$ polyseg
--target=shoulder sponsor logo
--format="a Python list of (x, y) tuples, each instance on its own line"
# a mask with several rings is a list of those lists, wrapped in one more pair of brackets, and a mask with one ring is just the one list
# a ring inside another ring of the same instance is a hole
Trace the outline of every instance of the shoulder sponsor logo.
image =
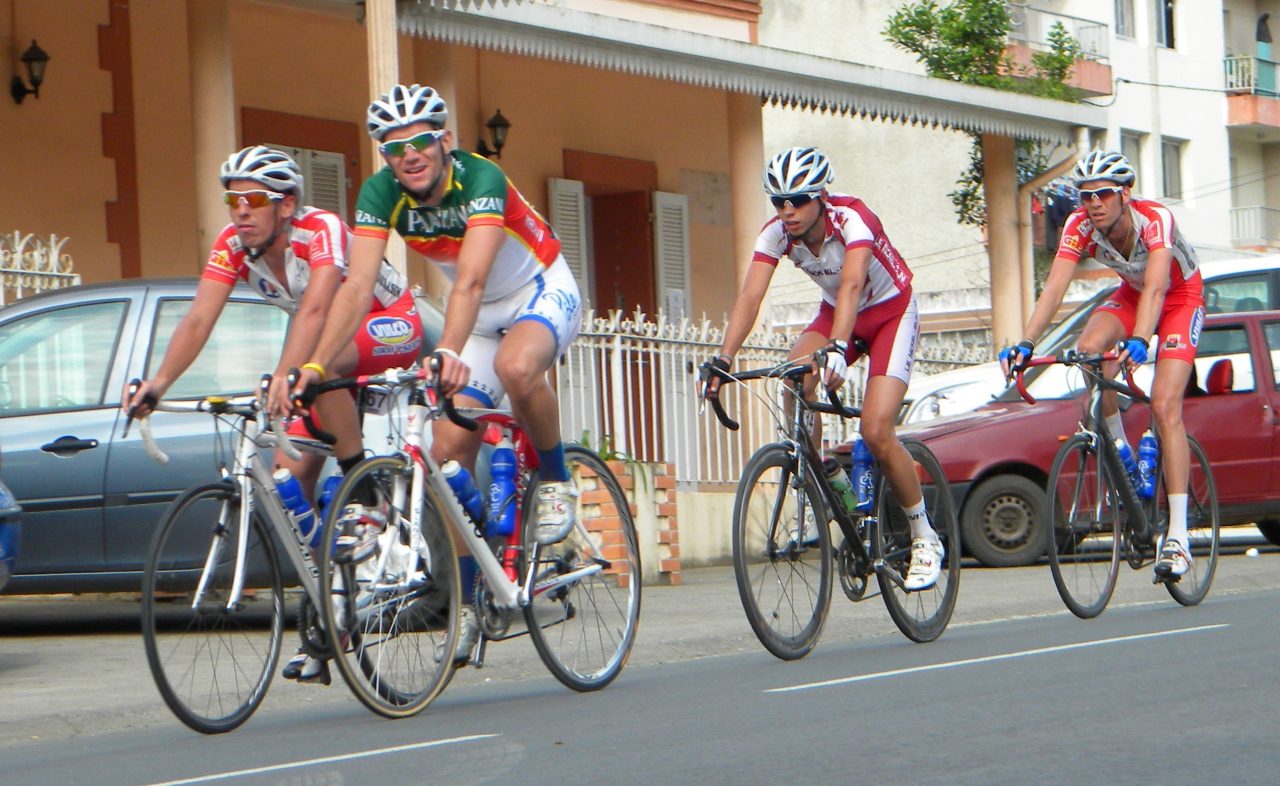
[(387, 220), (363, 210), (357, 209), (356, 214), (356, 224), (371, 225), (382, 227), (388, 227)]
[(478, 197), (473, 199), (469, 202), (468, 211), (471, 213), (495, 213), (502, 214), (505, 210), (505, 199), (498, 197)]
[(214, 266), (229, 271), (234, 272), (235, 268), (230, 261), (229, 251), (222, 249), (217, 249), (211, 252), (208, 262)]
[(406, 343), (412, 339), (414, 331), (411, 323), (405, 318), (387, 316), (376, 318), (367, 324), (367, 333), (378, 343), (388, 345), (397, 345)]

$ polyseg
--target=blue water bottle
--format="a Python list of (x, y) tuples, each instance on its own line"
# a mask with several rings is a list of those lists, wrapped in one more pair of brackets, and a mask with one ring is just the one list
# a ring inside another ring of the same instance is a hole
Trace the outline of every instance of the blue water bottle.
[(314, 548), (319, 542), (322, 528), (297, 479), (293, 477), (289, 469), (281, 467), (273, 472), (273, 479), (281, 498), (296, 524), (301, 536), (301, 542)]
[(873, 471), (874, 457), (866, 443), (859, 434), (855, 434), (851, 452), (852, 466), (851, 481), (858, 499), (857, 510), (863, 513), (870, 512), (874, 506), (874, 475)]
[(464, 509), (474, 523), (480, 524), (484, 522), (485, 512), (485, 505), (484, 500), (471, 474), (456, 461), (450, 460), (445, 462), (441, 469), (443, 475)]
[(319, 516), (322, 522), (327, 516), (327, 509), (342, 480), (343, 476), (341, 473), (335, 473), (324, 480), (321, 492), (318, 497)]
[(1131, 483), (1136, 492), (1140, 487), (1140, 481), (1138, 465), (1133, 452), (1129, 445), (1121, 438), (1117, 437), (1115, 440), (1115, 446), (1119, 455), (1125, 470), (1129, 477)]
[(1158, 446), (1153, 432), (1149, 429), (1144, 432), (1140, 440), (1137, 452), (1137, 459), (1140, 482), (1138, 490), (1139, 497), (1148, 498), (1154, 497), (1156, 485), (1158, 466)]
[(516, 487), (515, 478), (517, 470), (516, 458), (512, 444), (505, 434), (492, 453), (490, 461), (490, 470), (492, 481), (489, 490), (486, 534), (490, 537), (510, 535), (515, 530), (516, 503)]

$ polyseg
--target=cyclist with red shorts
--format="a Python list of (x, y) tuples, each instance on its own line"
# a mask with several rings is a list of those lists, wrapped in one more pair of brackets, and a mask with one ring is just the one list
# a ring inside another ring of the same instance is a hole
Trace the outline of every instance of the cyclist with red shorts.
[[(1081, 352), (1096, 353), (1117, 348), (1123, 362), (1136, 366), (1149, 358), (1149, 336), (1158, 332), (1159, 346), (1151, 397), (1153, 414), (1161, 434), (1170, 523), (1153, 570), (1159, 579), (1184, 575), (1193, 560), (1187, 548), (1187, 491), (1190, 457), (1182, 415), (1183, 396), (1192, 370), (1205, 315), (1202, 282), (1196, 253), (1180, 233), (1169, 210), (1157, 202), (1133, 197), (1130, 190), (1137, 176), (1126, 158), (1116, 152), (1093, 151), (1079, 161), (1072, 173), (1082, 205), (1068, 217), (1050, 273), (1026, 329), (1026, 335), (1039, 335), (1049, 324), (1081, 259), (1091, 257), (1117, 272), (1123, 281), (1117, 292), (1092, 313), (1078, 342)], [(1000, 351), (1001, 366), (1007, 371), (1029, 359), (1035, 346), (1031, 339)], [(1106, 391), (1103, 409), (1110, 432), (1127, 443), (1115, 392)]]
[[(726, 327), (720, 354), (708, 362), (726, 371), (754, 325), (778, 262), (785, 255), (823, 290), (818, 315), (794, 343), (788, 357), (794, 360), (826, 350), (821, 381), (833, 389), (845, 383), (849, 363), (861, 356), (855, 340), (867, 346), (870, 364), (860, 426), (862, 435), (898, 499), (915, 501), (903, 507), (912, 531), (911, 564), (903, 586), (910, 591), (933, 587), (940, 575), (945, 550), (929, 521), (912, 458), (897, 439), (895, 423), (906, 391), (919, 332), (918, 308), (910, 286), (912, 274), (889, 240), (878, 217), (859, 198), (826, 190), (834, 178), (827, 158), (814, 148), (792, 148), (777, 154), (764, 171), (764, 189), (777, 213), (761, 230), (745, 280)], [(806, 379), (804, 395), (811, 398), (819, 380), (814, 374)], [(717, 396), (720, 380), (713, 378), (702, 395)], [(816, 539), (816, 532), (804, 532), (804, 540)]]
[[(303, 182), (301, 170), (287, 154), (262, 146), (251, 146), (234, 153), (221, 167), (220, 178), (232, 219), (215, 240), (190, 310), (177, 326), (158, 369), (124, 405), (138, 416), (147, 414), (146, 396), (162, 397), (174, 381), (189, 368), (204, 347), (237, 281), (245, 280), (267, 301), (292, 314), (290, 328), (272, 379), (268, 404), (274, 414), (287, 414), (291, 409), (287, 376), (290, 369), (302, 367), (315, 349), (332, 302), (346, 276), (351, 231), (337, 214), (300, 204)], [(412, 366), (422, 350), (423, 331), (406, 278), (383, 259), (372, 302), (355, 335), (329, 365), (327, 376), (374, 373), (390, 368)], [(362, 436), (353, 399), (345, 390), (320, 396), (313, 406), (318, 421), (338, 438), (333, 450), (344, 473), (363, 459)], [(325, 458), (306, 452), (296, 462), (277, 450), (276, 465), (290, 469), (308, 495), (312, 495)], [(321, 664), (301, 655), (287, 665), (284, 676), (309, 681), (322, 678)], [(290, 427), (290, 433), (305, 435), (299, 422)], [(311, 368), (323, 376), (327, 369)]]

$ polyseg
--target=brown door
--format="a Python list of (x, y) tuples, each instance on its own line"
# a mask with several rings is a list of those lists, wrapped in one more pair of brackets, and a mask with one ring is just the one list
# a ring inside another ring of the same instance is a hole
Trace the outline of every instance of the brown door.
[(594, 270), (594, 290), (592, 300), (596, 313), (604, 315), (615, 309), (630, 314), (638, 307), (651, 317), (656, 313), (657, 301), (650, 221), (650, 194), (643, 191), (623, 192), (591, 196)]

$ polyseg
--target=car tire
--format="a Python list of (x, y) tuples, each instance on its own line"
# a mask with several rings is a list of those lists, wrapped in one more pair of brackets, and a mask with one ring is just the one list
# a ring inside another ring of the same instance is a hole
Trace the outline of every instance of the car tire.
[(1007, 474), (989, 477), (973, 488), (965, 501), (960, 523), (963, 543), (970, 556), (991, 567), (1021, 566), (1032, 564), (1044, 554), (1047, 519), (1047, 502), (1044, 488), (1024, 476)]
[(1280, 520), (1271, 519), (1267, 520), (1262, 520), (1255, 523), (1256, 527), (1266, 540), (1274, 545), (1280, 546)]

